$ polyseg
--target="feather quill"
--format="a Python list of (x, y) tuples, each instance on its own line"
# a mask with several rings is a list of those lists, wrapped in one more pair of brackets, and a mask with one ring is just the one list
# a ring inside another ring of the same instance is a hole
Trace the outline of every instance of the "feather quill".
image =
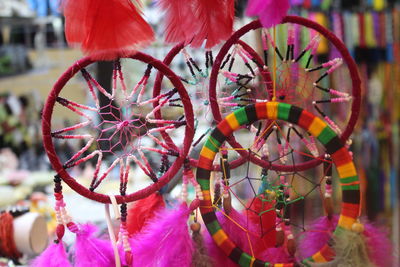
[(187, 267), (191, 266), (194, 249), (194, 243), (190, 236), (187, 222), (191, 209), (184, 203), (174, 209), (164, 209), (157, 213), (153, 219), (144, 227), (140, 233), (134, 236), (130, 240), (133, 256), (133, 266), (163, 267)]
[(264, 28), (268, 28), (273, 26), (279, 24), (286, 15), (290, 7), (289, 0), (281, 0), (277, 1), (273, 0), (250, 0), (247, 7), (246, 11), (246, 15), (251, 16), (258, 16)]
[(65, 250), (62, 241), (57, 242), (59, 243), (54, 243), (50, 245), (47, 249), (30, 264), (31, 267), (72, 267), (68, 260), (66, 251)]
[(145, 21), (131, 0), (83, 0), (79, 1), (73, 0), (65, 0), (63, 4), (64, 14), (66, 21), (66, 37), (69, 44), (80, 46), (81, 50), (95, 60), (111, 60), (130, 55), (135, 51), (151, 43), (155, 37), (152, 29), (149, 24)]

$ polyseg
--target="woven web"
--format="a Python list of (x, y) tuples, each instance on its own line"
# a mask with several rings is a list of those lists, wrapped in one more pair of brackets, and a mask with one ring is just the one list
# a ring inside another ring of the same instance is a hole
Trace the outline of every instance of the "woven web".
[[(235, 240), (244, 251), (254, 257), (261, 256), (256, 248), (260, 244), (264, 244), (263, 250), (270, 247), (287, 245), (274, 243), (277, 229), (281, 228), (285, 233), (286, 239), (289, 234), (293, 234), (295, 242), (299, 242), (303, 234), (308, 231), (314, 231), (306, 225), (318, 216), (322, 216), (324, 212), (323, 194), (325, 190), (325, 183), (328, 170), (332, 168), (332, 161), (328, 158), (319, 160), (325, 164), (307, 171), (296, 171), (296, 165), (300, 157), (317, 158), (310, 153), (305, 153), (291, 144), (300, 142), (298, 135), (294, 133), (293, 126), (286, 123), (274, 121), (256, 138), (248, 138), (254, 141), (246, 148), (252, 156), (258, 157), (269, 162), (290, 165), (294, 171), (282, 172), (261, 168), (251, 163), (249, 158), (245, 164), (234, 170), (229, 170), (229, 163), (222, 165), (222, 172), (215, 173), (213, 206), (215, 210), (236, 226), (237, 231), (240, 231), (247, 237), (245, 241)], [(231, 215), (224, 208), (223, 202), (224, 201), (223, 191), (229, 191), (232, 199), (232, 207), (246, 219), (237, 220), (236, 215)], [(268, 147), (288, 146), (284, 153), (278, 149), (267, 150), (265, 144), (259, 148), (257, 141), (267, 136)], [(235, 149), (223, 147), (219, 151), (220, 158)], [(301, 128), (295, 130), (302, 133)], [(229, 236), (234, 241), (236, 237)], [(268, 257), (262, 260), (269, 261)]]
[[(264, 66), (256, 71), (245, 74), (251, 78), (245, 88), (240, 83), (239, 79), (228, 81), (226, 73), (221, 71), (218, 79), (217, 94), (223, 94), (233, 96), (240, 90), (248, 87), (252, 90), (248, 97), (237, 98), (233, 101), (218, 101), (223, 118), (241, 105), (271, 100), (274, 94), (277, 101), (296, 105), (318, 115), (328, 123), (334, 131), (340, 135), (346, 126), (349, 119), (352, 101), (351, 90), (351, 79), (347, 66), (339, 56), (339, 53), (322, 57), (318, 50), (320, 46), (328, 45), (326, 39), (313, 30), (294, 24), (277, 25), (275, 37), (272, 30), (263, 29), (261, 34), (264, 62)], [(229, 73), (233, 76), (243, 78), (243, 70), (234, 69)], [(270, 80), (262, 79), (263, 74), (270, 75)], [(300, 42), (302, 47), (294, 45)], [(277, 83), (273, 85), (274, 78)], [(245, 100), (245, 102), (238, 101)]]
[[(196, 132), (192, 147), (196, 147), (210, 131), (215, 124), (211, 111), (209, 97), (209, 80), (214, 60), (219, 48), (216, 49), (199, 52), (199, 49), (193, 49), (187, 46), (182, 49), (176, 57), (177, 62), (172, 62), (171, 67), (180, 77), (186, 88), (190, 96), (194, 108)], [(255, 87), (257, 77), (256, 73), (263, 71), (254, 61), (255, 60), (246, 49), (236, 43), (230, 50), (227, 56), (224, 58), (221, 70), (224, 74), (224, 83), (225, 89), (218, 92), (217, 97), (219, 104), (225, 108), (227, 112), (237, 109), (251, 102), (249, 99), (251, 92)], [(230, 76), (232, 75), (238, 76), (235, 78)]]
[[(130, 171), (137, 168), (154, 183), (168, 170), (171, 159), (178, 156), (181, 143), (167, 144), (161, 138), (160, 131), (176, 131), (184, 128), (186, 123), (182, 103), (176, 89), (171, 87), (170, 83), (166, 84), (158, 96), (152, 97), (152, 89), (155, 72), (152, 65), (143, 66), (144, 64), (135, 66), (146, 70), (141, 77), (132, 79), (137, 81), (126, 80), (120, 62), (116, 61), (114, 65), (111, 92), (106, 91), (93, 77), (86, 68), (81, 69), (81, 74), (86, 86), (89, 103), (79, 103), (59, 96), (57, 100), (63, 112), (72, 112), (75, 116), (75, 123), (53, 131), (52, 135), (54, 139), (58, 139), (71, 144), (72, 155), (64, 163), (64, 168), (71, 169), (77, 166), (83, 167), (87, 164), (95, 165), (90, 184), (90, 188), (93, 192), (108, 176), (112, 176), (115, 169), (118, 173), (122, 184), (127, 184)], [(162, 118), (155, 118), (155, 112), (160, 112)], [(174, 104), (179, 105), (179, 109), (170, 105), (172, 98)], [(72, 142), (79, 139), (78, 143)], [(180, 143), (184, 139), (180, 138)]]

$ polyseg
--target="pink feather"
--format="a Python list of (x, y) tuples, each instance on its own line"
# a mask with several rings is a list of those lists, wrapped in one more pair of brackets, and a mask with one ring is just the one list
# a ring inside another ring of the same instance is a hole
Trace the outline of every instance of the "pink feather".
[(165, 39), (167, 43), (177, 43), (182, 42), (189, 43), (192, 39), (194, 35), (199, 29), (199, 24), (195, 21), (194, 17), (193, 4), (193, 0), (159, 0), (158, 5), (166, 12), (165, 19), (165, 29), (166, 35)]
[(194, 244), (189, 233), (187, 221), (191, 211), (185, 203), (174, 209), (164, 209), (157, 213), (153, 219), (149, 221), (139, 234), (135, 235), (130, 241), (132, 247), (133, 261), (133, 266), (138, 267), (144, 266), (153, 267), (187, 267), (191, 266), (192, 258), (194, 251)]
[(364, 228), (365, 226), (364, 235), (368, 250), (368, 255), (373, 263), (380, 267), (389, 266), (393, 266), (394, 258), (394, 254), (393, 245), (386, 232), (386, 231), (382, 230), (370, 223), (365, 223)]
[(50, 245), (47, 249), (30, 264), (31, 267), (72, 267), (67, 258), (67, 254), (64, 248), (62, 241), (58, 242), (60, 243), (54, 243)]
[[(216, 213), (217, 218), (222, 228), (234, 243), (240, 248), (247, 253), (251, 254), (252, 249), (250, 247), (249, 238), (252, 246), (262, 241), (256, 236), (257, 230), (257, 226), (252, 223), (246, 216), (233, 209), (229, 214), (229, 218), (221, 212)], [(205, 241), (208, 251), (210, 255), (214, 260), (217, 266), (224, 266), (228, 267), (232, 266), (238, 266), (233, 261), (228, 258), (221, 249), (217, 246), (212, 238), (208, 232), (207, 232), (205, 236)], [(242, 230), (242, 228), (248, 230), (249, 234), (248, 236), (245, 231)]]
[[(366, 220), (362, 220), (364, 227), (364, 231), (363, 233), (367, 248), (369, 258), (378, 266), (392, 266), (394, 258), (393, 249), (393, 245), (386, 232), (380, 229)], [(305, 232), (300, 244), (298, 251), (299, 253), (299, 259), (303, 259), (311, 256), (322, 248), (328, 241), (337, 225), (339, 216), (335, 215), (329, 220), (326, 216), (318, 219), (309, 227), (308, 226), (309, 231)]]
[(299, 259), (303, 259), (307, 258), (311, 256), (317, 252), (327, 243), (336, 227), (338, 220), (338, 216), (336, 215), (330, 219), (326, 216), (316, 219), (310, 226), (306, 227), (307, 231), (303, 233), (297, 250), (298, 252)]
[(246, 11), (246, 15), (251, 16), (258, 16), (263, 26), (264, 27), (268, 28), (273, 26), (279, 24), (286, 15), (288, 11), (290, 6), (289, 4), (289, 0), (278, 0), (280, 1), (272, 0), (250, 0), (247, 7)]
[(281, 247), (274, 247), (266, 249), (266, 250), (259, 255), (259, 259), (271, 263), (289, 263), (293, 262), (293, 258), (286, 252), (286, 248), (283, 246), (279, 246)]
[(195, 17), (192, 23), (197, 23), (199, 27), (191, 44), (194, 47), (200, 47), (206, 39), (206, 48), (210, 48), (227, 39), (231, 36), (233, 30), (234, 12), (234, 0), (194, 0), (194, 11)]
[(70, 45), (78, 45), (84, 53), (96, 60), (110, 60), (132, 54), (135, 50), (139, 49), (151, 43), (155, 37), (152, 29), (148, 23), (144, 20), (134, 4), (129, 0), (64, 0), (63, 7), (66, 20), (66, 34), (67, 40)]
[(83, 228), (77, 233), (75, 248), (75, 267), (90, 267), (94, 266), (111, 267), (115, 266), (114, 254), (112, 246), (110, 241), (98, 239), (93, 236), (97, 230), (96, 226), (88, 224), (80, 226)]

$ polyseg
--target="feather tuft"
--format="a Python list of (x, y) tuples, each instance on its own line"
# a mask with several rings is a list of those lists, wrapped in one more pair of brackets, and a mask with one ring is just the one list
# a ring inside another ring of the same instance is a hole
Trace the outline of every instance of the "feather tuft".
[(114, 254), (112, 246), (110, 241), (98, 239), (93, 236), (97, 231), (96, 226), (89, 224), (85, 224), (87, 225), (82, 225), (80, 230), (77, 234), (76, 242), (75, 247), (75, 267), (86, 267), (97, 266), (110, 267), (115, 266)]
[(57, 242), (59, 243), (54, 243), (50, 245), (47, 249), (30, 264), (31, 267), (72, 267), (68, 260), (66, 251), (65, 250), (62, 241)]
[[(222, 228), (225, 232), (231, 239), (234, 244), (235, 244), (248, 254), (251, 254), (252, 249), (249, 243), (249, 238), (252, 245), (256, 244), (258, 240), (255, 235), (257, 227), (244, 215), (232, 208), (229, 215), (225, 213), (221, 212), (216, 213), (217, 218)], [(224, 266), (229, 267), (238, 266), (217, 246), (208, 231), (205, 236), (206, 244), (209, 254), (215, 262), (215, 266)], [(248, 236), (246, 232), (242, 229), (247, 229), (249, 234)]]
[(392, 242), (388, 237), (387, 232), (370, 223), (366, 223), (364, 226), (365, 228), (364, 232), (363, 232), (368, 250), (368, 255), (372, 262), (378, 266), (394, 266), (394, 261), (395, 255)]
[[(210, 267), (214, 266), (214, 262), (208, 254), (207, 248), (205, 246), (203, 237), (199, 229), (193, 230), (192, 228), (192, 238), (194, 242), (195, 246), (195, 251), (193, 255), (192, 264), (192, 266), (197, 267)], [(201, 225), (198, 223), (194, 223), (196, 224)]]
[(157, 5), (166, 12), (165, 19), (165, 39), (167, 43), (175, 43), (184, 42), (185, 44), (189, 43), (192, 39), (194, 35), (198, 30), (198, 24), (193, 21), (194, 15), (192, 4), (193, 1), (189, 0), (159, 0)]
[(362, 234), (347, 230), (343, 230), (339, 236), (335, 236), (334, 239), (335, 243), (333, 247), (336, 254), (334, 259), (326, 265), (321, 263), (321, 266), (330, 266), (345, 267), (349, 266), (360, 267), (374, 267), (375, 265), (371, 263), (371, 262), (368, 256), (366, 244)]
[(165, 208), (157, 213), (151, 221), (143, 228), (141, 232), (130, 239), (134, 259), (133, 266), (166, 267), (187, 267), (191, 266), (192, 259), (194, 251), (194, 243), (190, 236), (187, 222), (191, 211), (184, 202), (178, 208), (172, 209)]
[(63, 4), (64, 15), (66, 19), (66, 37), (69, 44), (79, 46), (83, 52), (95, 60), (110, 60), (131, 55), (135, 51), (151, 43), (155, 37), (152, 29), (149, 24), (145, 21), (131, 0), (83, 0), (79, 1), (73, 0), (65, 0)]
[(165, 207), (165, 203), (163, 198), (160, 193), (157, 192), (152, 194), (146, 198), (133, 202), (128, 212), (127, 223), (127, 229), (130, 235), (133, 235), (141, 231), (141, 230), (146, 223), (154, 217), (155, 213)]
[(339, 216), (335, 215), (330, 219), (326, 216), (316, 219), (308, 228), (306, 232), (304, 232), (300, 240), (300, 243), (298, 249), (298, 255), (300, 259), (304, 259), (309, 257), (313, 255), (321, 249), (328, 241), (331, 237), (333, 232), (336, 227), (338, 221), (338, 217)]
[(233, 30), (234, 12), (234, 0), (196, 0), (194, 3), (194, 10), (195, 18), (199, 26), (198, 30), (193, 39), (191, 45), (194, 47), (201, 47), (206, 39), (206, 48), (211, 48), (223, 41), (227, 40), (231, 35)]
[(289, 0), (281, 0), (277, 1), (273, 0), (250, 0), (247, 7), (246, 11), (246, 15), (251, 16), (258, 16), (263, 26), (264, 27), (268, 28), (279, 24), (286, 15), (288, 11), (290, 6), (289, 4)]
[[(333, 266), (363, 266), (366, 261), (370, 262), (364, 266), (372, 266), (393, 266), (394, 254), (392, 243), (388, 237), (386, 232), (380, 229), (374, 225), (364, 220), (364, 231), (360, 234), (349, 231), (346, 231), (338, 237), (334, 237), (336, 256), (332, 262), (323, 264), (312, 264), (312, 266), (330, 267)], [(331, 220), (326, 217), (322, 217), (316, 220), (310, 227), (311, 231), (306, 231), (302, 239), (298, 250), (300, 260), (311, 256), (318, 251), (328, 242), (332, 235), (332, 233), (335, 229), (338, 222), (338, 216), (334, 215)], [(350, 265), (352, 264), (361, 264), (359, 265)], [(348, 250), (353, 252), (346, 252)]]
[(256, 243), (255, 248), (256, 254), (260, 253), (268, 248), (276, 246), (276, 232), (275, 228), (276, 220), (276, 213), (273, 205), (271, 201), (266, 201), (262, 195), (254, 198), (248, 203), (246, 210), (247, 215), (250, 220), (256, 225), (261, 225), (258, 228), (258, 232), (259, 236), (262, 236), (262, 241)]
[(273, 264), (278, 263), (289, 263), (293, 262), (293, 258), (288, 254), (284, 246), (279, 246), (281, 247), (272, 247), (267, 249), (259, 255), (260, 259)]

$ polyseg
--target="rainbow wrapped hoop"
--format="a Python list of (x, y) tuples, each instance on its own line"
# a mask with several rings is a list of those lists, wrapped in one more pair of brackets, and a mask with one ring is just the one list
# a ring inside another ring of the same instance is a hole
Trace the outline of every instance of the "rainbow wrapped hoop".
[[(344, 230), (351, 230), (352, 226), (356, 221), (359, 215), (360, 207), (360, 183), (355, 166), (347, 149), (337, 135), (324, 121), (307, 111), (292, 105), (284, 103), (272, 102), (266, 102), (244, 107), (232, 113), (219, 123), (209, 136), (200, 153), (196, 178), (201, 187), (204, 198), (201, 202), (200, 209), (205, 225), (216, 243), (224, 252), (230, 258), (241, 266), (271, 266), (268, 262), (264, 262), (248, 254), (232, 242), (219, 223), (212, 205), (210, 190), (210, 177), (213, 166), (214, 159), (227, 137), (242, 126), (262, 119), (281, 120), (296, 124), (306, 130), (320, 141), (326, 149), (327, 153), (331, 155), (333, 162), (336, 166), (340, 181), (342, 196), (341, 212), (338, 224), (333, 235), (339, 235)], [(311, 257), (303, 260), (303, 264), (307, 264), (307, 262), (326, 262), (332, 260), (335, 254), (332, 247), (329, 244), (333, 242), (329, 242)], [(294, 264), (274, 264), (273, 266), (294, 266)]]

